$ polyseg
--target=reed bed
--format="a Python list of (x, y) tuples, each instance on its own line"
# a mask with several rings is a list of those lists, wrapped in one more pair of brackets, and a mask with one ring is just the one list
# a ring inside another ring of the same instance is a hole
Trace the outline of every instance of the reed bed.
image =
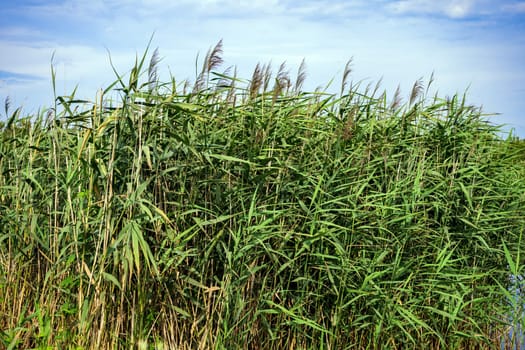
[[(379, 88), (351, 82), (351, 65), (346, 65), (339, 94), (302, 91), (306, 71), (303, 63), (293, 79), (284, 63), (274, 75), (269, 65), (257, 65), (251, 80), (242, 80), (229, 70), (221, 72), (222, 46), (220, 41), (206, 56), (194, 83), (160, 82), (157, 77), (158, 51), (147, 62), (147, 50), (127, 75), (116, 74), (116, 81), (92, 101), (77, 100), (74, 94), (57, 97), (54, 108), (28, 117), (6, 109), (7, 118), (0, 131), (0, 346), (7, 348), (270, 349), (474, 349), (521, 346), (518, 328), (523, 326), (523, 235), (525, 224), (525, 161), (522, 141), (499, 136), (500, 128), (488, 122), (480, 109), (468, 105), (461, 95), (445, 98), (428, 95), (428, 85), (419, 80), (404, 103), (398, 90), (391, 100)], [(107, 98), (117, 90), (120, 100)]]

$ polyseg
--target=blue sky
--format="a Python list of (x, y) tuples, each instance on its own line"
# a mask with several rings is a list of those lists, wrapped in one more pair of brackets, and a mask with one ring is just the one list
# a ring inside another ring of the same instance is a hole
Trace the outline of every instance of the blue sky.
[(0, 103), (10, 96), (12, 106), (23, 106), (25, 113), (35, 113), (39, 107), (52, 106), (51, 57), (56, 71), (57, 94), (68, 94), (78, 85), (77, 97), (93, 100), (98, 89), (105, 87), (114, 81), (115, 76), (109, 63), (108, 50), (118, 71), (125, 74), (133, 65), (136, 54), (141, 55), (154, 32), (152, 48), (159, 47), (161, 78), (172, 75), (179, 81), (195, 79), (195, 60), (222, 39), (224, 44), (224, 67), (237, 66), (240, 77), (249, 78), (256, 64), (272, 62), (275, 71), (284, 60), (293, 75), (304, 57), (308, 74), (304, 87), (312, 90), (334, 79), (333, 87), (338, 86), (346, 62), (353, 56), (353, 80), (373, 84), (382, 78), (382, 86), (392, 98), (398, 84), (407, 99), (414, 81), (422, 77), (427, 81), (433, 71), (435, 78), (433, 86), (442, 97), (464, 92), (468, 87), (467, 102), (482, 107), (484, 112), (502, 114), (491, 118), (496, 124), (508, 124), (521, 138), (525, 137), (525, 1), (507, 0), (250, 0), (180, 0), (176, 1), (156, 0), (127, 1), (123, 0), (3, 0), (0, 15)]

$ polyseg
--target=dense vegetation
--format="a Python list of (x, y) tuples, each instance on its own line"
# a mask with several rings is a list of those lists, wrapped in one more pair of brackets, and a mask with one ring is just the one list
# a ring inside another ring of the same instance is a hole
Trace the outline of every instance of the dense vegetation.
[[(523, 325), (523, 297), (516, 297), (522, 276), (525, 217), (525, 172), (522, 140), (502, 139), (499, 129), (460, 96), (445, 98), (430, 96), (422, 81), (417, 81), (405, 104), (397, 92), (390, 102), (377, 88), (349, 82), (350, 64), (344, 71), (340, 94), (303, 91), (304, 64), (293, 80), (283, 64), (273, 76), (269, 65), (258, 65), (249, 81), (237, 78), (235, 72), (218, 73), (222, 50), (221, 43), (208, 52), (194, 85), (158, 82), (156, 50), (146, 68), (145, 53), (125, 78), (117, 73), (117, 80), (92, 102), (76, 100), (74, 95), (57, 97), (55, 109), (22, 118), (20, 111), (8, 112), (0, 133), (0, 345), (7, 348), (115, 348), (120, 347), (198, 349), (435, 349), (498, 348), (501, 341), (510, 346), (518, 341), (509, 327)], [(116, 87), (121, 95), (119, 102), (106, 98)]]

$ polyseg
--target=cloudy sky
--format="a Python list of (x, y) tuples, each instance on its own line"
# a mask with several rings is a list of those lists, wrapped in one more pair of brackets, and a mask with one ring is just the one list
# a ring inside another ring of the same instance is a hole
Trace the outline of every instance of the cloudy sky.
[(52, 106), (51, 69), (52, 61), (56, 72), (56, 87), (58, 95), (67, 95), (78, 85), (77, 97), (93, 100), (98, 89), (107, 87), (115, 78), (109, 62), (109, 54), (118, 71), (125, 74), (133, 65), (136, 54), (142, 55), (153, 33), (152, 49), (159, 47), (161, 77), (174, 76), (178, 81), (195, 79), (197, 54), (201, 57), (222, 38), (224, 45), (224, 67), (237, 66), (240, 77), (249, 78), (256, 64), (272, 62), (275, 71), (284, 60), (292, 73), (305, 58), (308, 74), (304, 88), (312, 90), (334, 79), (333, 87), (339, 84), (346, 61), (353, 57), (353, 80), (374, 83), (383, 77), (382, 86), (391, 97), (399, 84), (404, 95), (408, 96), (414, 81), (422, 77), (427, 80), (434, 71), (434, 87), (442, 97), (467, 91), (467, 102), (482, 107), (485, 113), (502, 113), (491, 118), (496, 124), (508, 124), (520, 137), (525, 138), (525, 13), (525, 1), (511, 0), (208, 0), (143, 0), (137, 1), (115, 0), (2, 0), (0, 14), (0, 118), (5, 118), (4, 101), (9, 95), (13, 107), (23, 106), (25, 113), (35, 113), (39, 107)]

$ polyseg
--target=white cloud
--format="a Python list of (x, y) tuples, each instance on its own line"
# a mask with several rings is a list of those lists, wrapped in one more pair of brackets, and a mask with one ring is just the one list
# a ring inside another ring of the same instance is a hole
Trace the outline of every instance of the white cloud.
[(2, 52), (10, 54), (0, 54), (0, 66), (3, 70), (12, 72), (32, 75), (42, 77), (48, 76), (50, 71), (50, 62), (52, 51), (47, 45), (35, 45), (5, 41), (0, 41), (0, 47)]
[(502, 9), (507, 12), (515, 13), (519, 14), (521, 13), (525, 13), (525, 2), (523, 1), (519, 1), (521, 2), (518, 2), (510, 4), (506, 4), (502, 6)]
[(457, 19), (467, 17), (479, 11), (479, 5), (483, 5), (484, 1), (468, 0), (442, 0), (438, 1), (434, 0), (398, 0), (386, 6), (396, 14), (437, 14), (444, 15), (450, 18)]
[(6, 40), (7, 38), (22, 39), (26, 41), (33, 41), (45, 39), (44, 38), (41, 31), (33, 28), (23, 27), (25, 26), (16, 25), (18, 26), (12, 26), (0, 27), (0, 37)]
[(386, 5), (386, 9), (395, 14), (426, 15), (441, 15), (453, 19), (461, 19), (476, 16), (485, 16), (500, 15), (503, 13), (511, 13), (518, 14), (525, 13), (525, 1), (503, 0), (493, 1), (495, 0), (396, 0)]
[(473, 8), (473, 1), (465, 0), (461, 1), (452, 1), (446, 6), (444, 10), (447, 15), (452, 18), (463, 18), (468, 16), (471, 12)]
[(97, 13), (99, 14), (105, 11), (105, 6), (101, 1), (97, 0), (90, 1), (89, 3), (81, 0), (67, 0), (65, 1), (45, 2), (33, 4), (21, 5), (17, 10), (23, 13), (30, 13), (37, 14), (45, 18), (47, 17), (64, 18), (69, 18), (63, 16), (73, 16), (77, 18), (81, 18), (90, 14)]

